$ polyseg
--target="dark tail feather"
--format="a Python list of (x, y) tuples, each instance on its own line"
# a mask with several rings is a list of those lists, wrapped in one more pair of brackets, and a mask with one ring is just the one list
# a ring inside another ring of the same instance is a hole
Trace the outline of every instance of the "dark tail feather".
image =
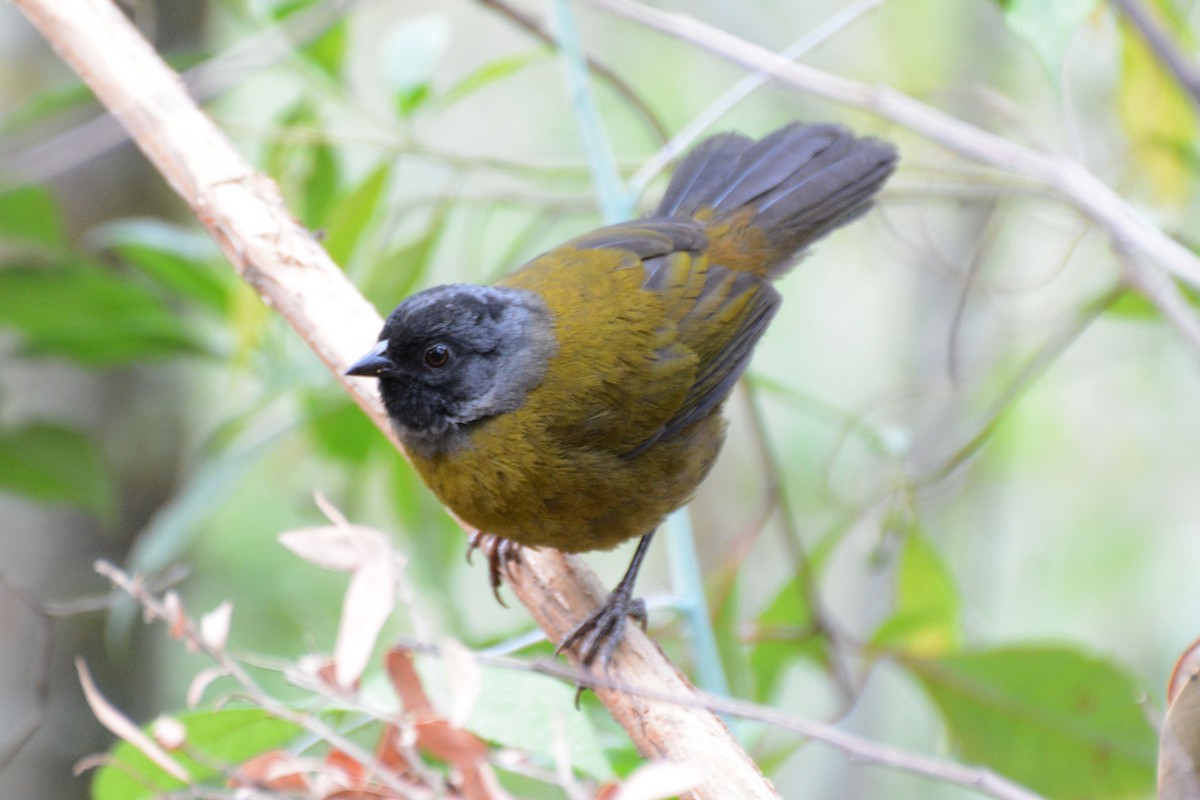
[(754, 143), (749, 137), (736, 133), (730, 132), (712, 136), (693, 149), (676, 169), (666, 192), (659, 205), (656, 216), (673, 217), (690, 217), (699, 207), (699, 201), (719, 189), (724, 176), (733, 172), (740, 159)]
[(796, 254), (814, 241), (863, 214), (870, 207), (872, 199), (895, 168), (897, 156), (894, 146), (873, 138), (856, 138), (849, 130), (837, 125), (802, 125), (797, 123), (783, 128), (756, 142), (736, 134), (723, 134), (704, 141), (678, 166), (656, 215), (670, 217), (694, 217), (709, 208), (716, 212), (708, 223), (712, 225), (748, 207), (755, 209), (750, 225), (765, 236), (771, 262), (763, 272), (774, 274), (791, 262)]

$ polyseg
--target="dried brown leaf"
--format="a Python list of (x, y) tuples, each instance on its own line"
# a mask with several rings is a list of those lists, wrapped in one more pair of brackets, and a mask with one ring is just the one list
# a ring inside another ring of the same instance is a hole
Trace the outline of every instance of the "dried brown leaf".
[(260, 754), (244, 762), (229, 779), (228, 784), (232, 787), (250, 786), (278, 791), (299, 792), (308, 791), (311, 787), (310, 774), (321, 764), (310, 759), (304, 759), (283, 750), (272, 750)]
[(345, 597), (335, 646), (336, 684), (348, 689), (358, 681), (369, 662), (380, 631), (393, 610), (397, 600), (395, 563), (390, 557), (390, 550), (384, 547), (375, 558), (365, 561), (354, 570)]
[(187, 621), (179, 594), (173, 590), (168, 590), (163, 597), (163, 603), (169, 636), (174, 639), (179, 639), (184, 635), (187, 625)]
[(486, 759), (488, 752), (488, 748), (485, 742), (474, 734), (453, 726), (444, 719), (427, 719), (414, 723), (419, 751), (463, 769), (470, 768)]
[(1158, 768), (1158, 800), (1197, 800), (1200, 796), (1200, 655), (1200, 643), (1193, 643), (1178, 660), (1168, 685), (1169, 703), (1161, 734)]
[(386, 657), (386, 667), (390, 679), (404, 710), (416, 719), (432, 718), (434, 714), (432, 706), (417, 672), (409, 651), (398, 648), (391, 648)]
[(407, 772), (411, 765), (405, 754), (400, 729), (396, 724), (387, 724), (376, 748), (375, 757), (380, 764), (397, 774)]
[(184, 783), (190, 783), (191, 778), (188, 772), (163, 749), (138, 728), (132, 721), (107, 701), (98, 690), (83, 659), (76, 658), (75, 663), (81, 684), (88, 704), (98, 721), (112, 733), (136, 748), (160, 768), (176, 779)]
[(295, 530), (282, 533), (277, 537), (282, 545), (304, 560), (326, 569), (345, 572), (353, 571), (366, 561), (376, 558), (388, 551), (387, 538), (383, 533), (370, 527), (349, 524), (342, 526), (322, 526)]

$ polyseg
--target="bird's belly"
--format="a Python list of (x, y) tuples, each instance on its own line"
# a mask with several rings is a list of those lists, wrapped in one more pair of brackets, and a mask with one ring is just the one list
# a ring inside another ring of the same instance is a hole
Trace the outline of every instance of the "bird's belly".
[(475, 431), (467, 444), (450, 453), (428, 457), (413, 456), (413, 464), (436, 495), (462, 519), (480, 530), (530, 546), (547, 546), (569, 552), (609, 549), (624, 541), (656, 529), (664, 517), (687, 502), (710, 469), (722, 444), (724, 425), (719, 412), (713, 414), (629, 459), (593, 449), (567, 450), (540, 436), (514, 437), (502, 427)]

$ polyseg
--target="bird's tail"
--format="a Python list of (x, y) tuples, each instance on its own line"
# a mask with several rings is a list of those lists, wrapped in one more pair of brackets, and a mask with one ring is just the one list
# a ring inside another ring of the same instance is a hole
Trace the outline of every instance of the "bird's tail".
[(692, 151), (677, 168), (655, 215), (659, 217), (696, 219), (705, 222), (709, 236), (709, 258), (715, 263), (772, 278), (784, 272), (804, 248), (823, 236), (863, 214), (896, 166), (897, 154), (893, 145), (873, 138), (858, 138), (838, 124), (803, 125), (796, 122), (757, 141), (733, 132), (709, 138)]

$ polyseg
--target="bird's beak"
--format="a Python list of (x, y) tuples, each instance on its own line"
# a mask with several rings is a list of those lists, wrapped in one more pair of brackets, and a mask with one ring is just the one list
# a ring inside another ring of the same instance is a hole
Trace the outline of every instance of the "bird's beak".
[(370, 351), (347, 368), (344, 374), (348, 376), (379, 377), (395, 368), (395, 364), (386, 355), (388, 341), (385, 339), (378, 342)]

